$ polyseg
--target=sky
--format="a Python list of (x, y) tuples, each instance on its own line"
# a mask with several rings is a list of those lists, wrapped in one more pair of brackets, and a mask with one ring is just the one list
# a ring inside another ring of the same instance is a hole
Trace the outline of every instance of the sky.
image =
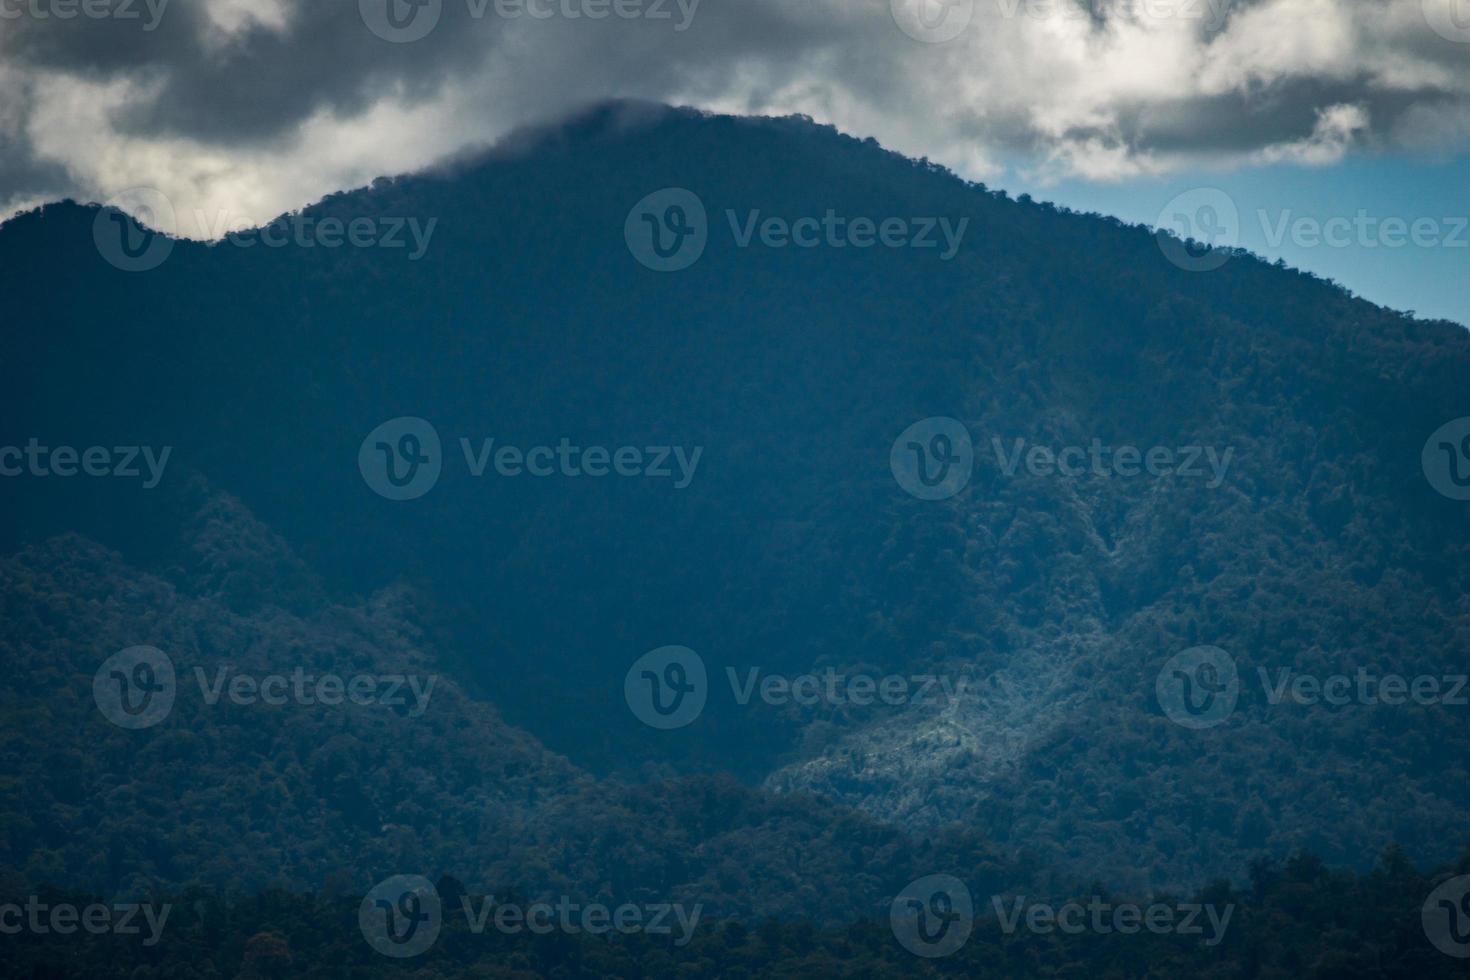
[[(1354, 155), (1332, 166), (1258, 165), (1222, 172), (1190, 170), (1162, 176), (1107, 183), (1070, 179), (1042, 187), (1023, 179), (1014, 183), (1015, 190), (1077, 209), (1114, 215), (1131, 222), (1179, 229), (1179, 224), (1162, 216), (1179, 213), (1170, 203), (1182, 200), (1196, 239), (1243, 246), (1251, 251), (1331, 279), (1375, 303), (1424, 318), (1443, 318), (1470, 326), (1470, 156), (1419, 158), (1397, 155)], [(1237, 210), (1235, 221), (1210, 224), (1223, 230), (1217, 236), (1204, 235), (1193, 201), (1209, 206), (1208, 191), (1222, 191)]]
[(1470, 323), (1465, 276), (1470, 234), (1459, 222), (1470, 213), (1470, 0), (0, 0), (0, 215), (62, 197), (104, 202), (149, 187), (173, 205), (163, 229), (197, 239), (256, 224), (379, 176), (416, 170), (607, 98), (636, 98), (752, 115), (800, 113), (997, 187), (1238, 245), (1318, 272), (1383, 305)]

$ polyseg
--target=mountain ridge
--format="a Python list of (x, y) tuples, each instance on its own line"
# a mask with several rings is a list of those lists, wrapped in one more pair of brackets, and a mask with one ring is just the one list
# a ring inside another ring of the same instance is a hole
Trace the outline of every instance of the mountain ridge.
[[(1252, 684), (1258, 668), (1443, 673), (1464, 663), (1469, 576), (1463, 507), (1434, 493), (1419, 465), (1423, 441), (1462, 408), (1470, 338), (1460, 326), (1396, 315), (1311, 276), (1240, 254), (1206, 274), (1172, 266), (1149, 230), (1007, 198), (934, 167), (797, 119), (754, 121), (676, 111), (646, 113), (635, 127), (605, 108), (502, 154), (324, 199), (313, 216), (411, 215), (440, 220), (420, 261), (393, 249), (241, 248), (180, 242), (159, 269), (132, 275), (106, 265), (90, 240), (97, 210), (70, 205), (0, 225), (0, 258), (16, 279), (1, 380), (20, 406), (0, 439), (164, 444), (274, 528), (332, 595), (367, 595), (407, 577), (454, 620), (444, 667), (554, 751), (598, 777), (661, 767), (683, 775), (728, 770), (749, 786), (817, 793), (911, 833), (963, 825), (1065, 877), (1100, 875), (1140, 889), (1238, 873), (1253, 856), (1307, 845), (1333, 863), (1360, 866), (1396, 840), (1430, 861), (1450, 858), (1464, 803), (1463, 728), (1444, 712), (1278, 710), (1253, 687), (1221, 727), (1193, 733), (1164, 717), (1154, 679), (1173, 655), (1201, 644), (1226, 649)], [(726, 670), (930, 673), (975, 682), (955, 704), (883, 711), (735, 702), (724, 690), (687, 729), (661, 733), (639, 723), (623, 701), (623, 674), (642, 653), (673, 643), (697, 650), (720, 685)], [(78, 530), (128, 554), (153, 555), (175, 511), (156, 494), (55, 482), (49, 489), (3, 482), (6, 552), (55, 530)], [(474, 477), (459, 452), (490, 437), (512, 445), (703, 446), (692, 483)], [(722, 212), (816, 218), (831, 208), (842, 215), (969, 218), (953, 262), (923, 250), (742, 247), (722, 230)], [(1053, 451), (1092, 445), (1232, 450), (1223, 480), (1008, 468), (1001, 448), (1018, 438)], [(365, 484), (355, 462), (364, 436), (399, 415), (428, 419), (444, 439), (444, 477), (422, 501), (386, 501)], [(659, 274), (640, 265), (623, 237), (629, 210), (650, 192), (686, 187), (710, 213), (708, 248), (687, 270)], [(958, 420), (975, 444), (971, 482), (950, 500), (916, 500), (893, 477), (889, 450), (909, 425), (938, 415)], [(1372, 804), (1342, 813), (1369, 786)]]

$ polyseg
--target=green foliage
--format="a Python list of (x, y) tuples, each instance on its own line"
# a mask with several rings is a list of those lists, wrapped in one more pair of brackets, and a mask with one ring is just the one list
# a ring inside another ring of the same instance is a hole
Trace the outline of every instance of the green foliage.
[[(1418, 908), (1438, 879), (1453, 869), (1425, 876), (1390, 850), (1372, 873), (1329, 871), (1315, 858), (1301, 853), (1282, 863), (1265, 861), (1253, 870), (1254, 885), (1243, 891), (1222, 883), (1200, 891), (1191, 901), (1235, 906), (1222, 942), (1209, 946), (1201, 936), (1182, 934), (1006, 931), (988, 908), (979, 910), (969, 942), (948, 958), (917, 959), (897, 944), (886, 923), (869, 918), (823, 929), (804, 919), (706, 920), (683, 946), (672, 936), (505, 933), (490, 927), (476, 934), (448, 900), (438, 941), (418, 958), (387, 960), (367, 946), (356, 927), (357, 898), (272, 892), (229, 905), (197, 889), (179, 896), (164, 939), (149, 949), (126, 937), (7, 936), (8, 976), (185, 980), (226, 977), (381, 978), (554, 978), (786, 978), (973, 977), (996, 978), (1216, 978), (1432, 980), (1464, 976), (1462, 963), (1432, 948), (1421, 929)], [(1453, 871), (1470, 871), (1470, 852)]]

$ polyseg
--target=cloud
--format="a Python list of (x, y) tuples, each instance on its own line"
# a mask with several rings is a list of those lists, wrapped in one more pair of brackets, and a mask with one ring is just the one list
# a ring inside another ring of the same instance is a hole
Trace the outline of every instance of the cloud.
[(1335, 105), (1319, 112), (1316, 125), (1309, 136), (1300, 140), (1268, 146), (1257, 154), (1258, 158), (1267, 163), (1288, 161), (1317, 166), (1336, 163), (1344, 157), (1359, 134), (1369, 130), (1369, 116), (1364, 107), (1353, 105)]
[[(184, 225), (205, 214), (213, 228), (249, 225), (381, 174), (421, 168), (526, 124), (547, 121), (604, 98), (635, 98), (751, 113), (800, 112), (985, 180), (1013, 167), (1044, 179), (1074, 176), (1106, 181), (1194, 166), (1227, 167), (1265, 161), (1323, 165), (1360, 150), (1445, 150), (1470, 136), (1470, 29), (1462, 41), (1448, 0), (895, 0), (831, 0), (110, 0), (0, 0), (0, 208), (65, 194), (95, 201), (137, 185), (155, 186), (175, 201)], [(85, 7), (110, 16), (58, 16)]]

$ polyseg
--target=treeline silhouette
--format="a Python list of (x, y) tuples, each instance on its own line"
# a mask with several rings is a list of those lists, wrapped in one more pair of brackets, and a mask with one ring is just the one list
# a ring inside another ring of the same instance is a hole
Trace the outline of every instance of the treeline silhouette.
[[(430, 950), (410, 959), (390, 959), (369, 948), (357, 925), (358, 895), (271, 891), (229, 903), (203, 888), (152, 899), (175, 903), (161, 942), (144, 949), (137, 937), (16, 935), (4, 938), (8, 976), (47, 980), (114, 977), (135, 980), (210, 978), (476, 978), (507, 980), (595, 978), (877, 978), (881, 977), (1088, 978), (1095, 980), (1170, 978), (1285, 980), (1352, 980), (1356, 978), (1431, 980), (1465, 977), (1465, 963), (1432, 947), (1421, 925), (1421, 907), (1435, 884), (1451, 874), (1470, 873), (1470, 850), (1454, 867), (1423, 874), (1398, 849), (1389, 849), (1368, 873), (1331, 870), (1310, 854), (1254, 862), (1243, 888), (1217, 882), (1189, 898), (1193, 902), (1235, 907), (1221, 941), (1209, 946), (1203, 936), (1172, 933), (1031, 933), (1023, 926), (1006, 932), (985, 895), (977, 895), (973, 932), (965, 946), (945, 958), (921, 959), (901, 947), (883, 919), (865, 918), (841, 927), (819, 927), (809, 920), (706, 919), (683, 946), (672, 936), (609, 933), (604, 938), (558, 931), (542, 935), (470, 929), (458, 906), (461, 896), (478, 905), (456, 880), (442, 877), (436, 886), (444, 905), (443, 926)], [(42, 901), (86, 903), (89, 897), (45, 890)], [(1096, 890), (1077, 900), (1125, 898)], [(496, 894), (499, 901), (521, 901), (513, 890)], [(1179, 902), (1180, 896), (1157, 895), (1150, 900)]]

